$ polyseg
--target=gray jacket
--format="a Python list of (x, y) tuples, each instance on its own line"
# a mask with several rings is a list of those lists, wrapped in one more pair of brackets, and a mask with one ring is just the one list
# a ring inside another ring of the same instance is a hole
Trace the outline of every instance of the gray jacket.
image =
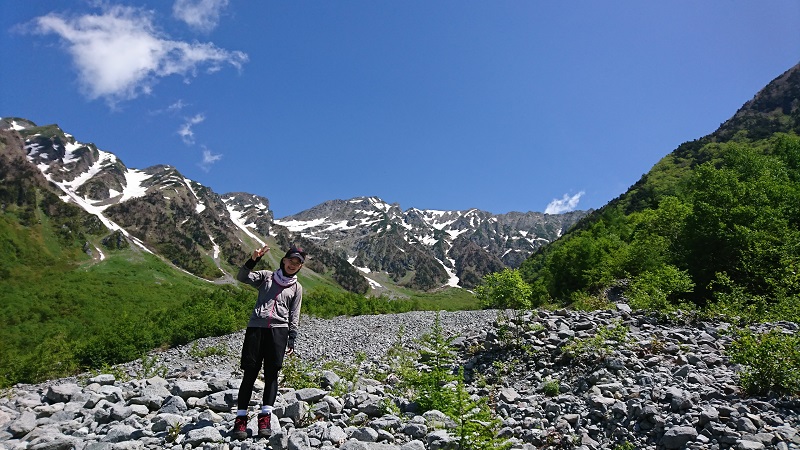
[(272, 271), (264, 270), (252, 271), (248, 263), (240, 268), (236, 279), (254, 287), (258, 290), (257, 300), (248, 323), (248, 327), (277, 328), (288, 327), (290, 338), (295, 338), (298, 329), (303, 291), (299, 281), (288, 287), (284, 288), (272, 280)]

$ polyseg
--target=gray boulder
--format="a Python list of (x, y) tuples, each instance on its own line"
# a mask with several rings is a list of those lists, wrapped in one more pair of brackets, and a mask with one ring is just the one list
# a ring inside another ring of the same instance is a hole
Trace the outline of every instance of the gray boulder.
[(686, 426), (676, 426), (667, 430), (662, 438), (661, 443), (666, 449), (677, 449), (681, 448), (690, 441), (693, 441), (697, 438), (698, 434), (695, 428)]
[(31, 432), (36, 426), (36, 415), (31, 411), (25, 411), (15, 420), (8, 425), (8, 430), (14, 438), (18, 438), (22, 437)]
[(194, 447), (207, 442), (221, 442), (223, 439), (219, 431), (213, 427), (203, 427), (200, 428), (189, 430), (186, 434), (185, 442), (193, 446)]
[(68, 383), (64, 384), (51, 386), (47, 389), (46, 398), (53, 403), (61, 403), (70, 401), (73, 395), (80, 393), (82, 391), (81, 387), (74, 383)]
[(171, 393), (179, 396), (185, 400), (191, 397), (203, 397), (213, 392), (212, 391), (207, 382), (196, 380), (177, 380), (172, 386)]

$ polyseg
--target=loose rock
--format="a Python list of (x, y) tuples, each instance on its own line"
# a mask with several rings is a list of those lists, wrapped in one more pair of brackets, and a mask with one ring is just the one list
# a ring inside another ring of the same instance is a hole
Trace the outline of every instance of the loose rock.
[[(630, 448), (654, 450), (683, 449), (757, 449), (800, 450), (800, 402), (796, 398), (748, 397), (737, 388), (738, 370), (726, 357), (732, 324), (700, 322), (691, 325), (668, 323), (620, 303), (614, 311), (534, 311), (508, 315), (501, 311), (440, 312), (439, 319), (456, 355), (453, 373), (463, 368), (466, 390), (471, 399), (487, 398), (501, 424), (496, 435), (511, 442), (514, 449), (532, 450), (549, 448), (612, 449), (624, 444)], [(298, 388), (282, 385), (272, 421), (272, 437), (258, 438), (255, 416), (264, 384), (259, 382), (253, 395), (247, 440), (237, 441), (230, 436), (242, 374), (237, 359), (244, 332), (199, 340), (196, 345), (224, 350), (204, 359), (191, 356), (191, 344), (152, 354), (164, 376), (145, 374), (140, 360), (117, 367), (128, 376), (96, 374), (13, 387), (0, 400), (0, 449), (152, 450), (253, 450), (257, 449), (348, 450), (441, 450), (458, 447), (458, 422), (439, 411), (419, 411), (419, 404), (395, 389), (401, 379), (388, 370), (387, 351), (395, 344), (412, 351), (419, 346), (417, 338), (430, 331), (437, 314), (428, 312), (330, 319), (303, 318), (294, 357), (318, 371), (316, 386)], [(569, 354), (570, 344), (594, 337), (599, 330), (621, 324), (628, 330), (626, 343), (611, 342), (582, 355)], [(779, 327), (794, 334), (800, 326), (783, 322), (756, 326), (756, 331)], [(359, 370), (355, 380), (329, 368), (332, 362)], [(430, 367), (417, 362), (420, 371)]]

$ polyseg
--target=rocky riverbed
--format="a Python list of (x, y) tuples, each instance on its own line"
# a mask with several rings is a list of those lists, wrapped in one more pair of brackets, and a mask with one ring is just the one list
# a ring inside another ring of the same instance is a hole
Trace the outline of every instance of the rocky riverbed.
[[(789, 398), (747, 396), (739, 390), (737, 368), (726, 355), (734, 326), (726, 323), (697, 322), (689, 324), (666, 322), (619, 304), (614, 311), (532, 311), (521, 314), (493, 311), (441, 312), (437, 317), (457, 356), (453, 369), (464, 368), (467, 389), (474, 399), (485, 398), (500, 421), (496, 437), (519, 449), (800, 449), (800, 400)], [(414, 350), (436, 321), (436, 312), (411, 313), (331, 319), (304, 318), (297, 346), (296, 365), (312, 371), (316, 386), (298, 388), (284, 384), (277, 401), (270, 439), (255, 437), (255, 413), (248, 428), (251, 436), (241, 442), (229, 436), (240, 377), (237, 364), (243, 333), (204, 339), (117, 367), (113, 372), (12, 387), (0, 395), (0, 449), (94, 450), (141, 449), (422, 450), (459, 449), (453, 420), (438, 411), (421, 412), (415, 402), (398, 394), (386, 355), (392, 346)], [(797, 333), (798, 324), (785, 322), (760, 326)], [(258, 384), (251, 403), (254, 414), (263, 385)], [(343, 372), (358, 375), (347, 380)]]

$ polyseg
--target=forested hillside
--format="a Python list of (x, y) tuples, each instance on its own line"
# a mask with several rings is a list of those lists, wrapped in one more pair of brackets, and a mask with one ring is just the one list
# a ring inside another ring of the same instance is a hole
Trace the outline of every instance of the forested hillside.
[(601, 293), (612, 287), (622, 285), (633, 305), (666, 308), (679, 305), (705, 308), (758, 318), (797, 319), (800, 302), (800, 114), (800, 66), (795, 66), (769, 84), (713, 134), (696, 141), (684, 143), (658, 163), (624, 194), (587, 217), (561, 239), (537, 252), (521, 266), (521, 274), (533, 288), (534, 301), (570, 303)]

